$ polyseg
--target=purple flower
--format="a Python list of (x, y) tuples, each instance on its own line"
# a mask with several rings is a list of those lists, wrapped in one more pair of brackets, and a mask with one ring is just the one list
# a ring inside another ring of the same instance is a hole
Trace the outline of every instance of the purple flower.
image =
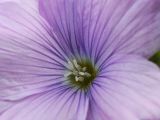
[(160, 118), (160, 71), (158, 67), (147, 60), (160, 46), (160, 0), (39, 0), (36, 7), (31, 3), (36, 3), (34, 0), (29, 3), (33, 6), (23, 4), (8, 2), (0, 4), (0, 74), (1, 78), (0, 83), (0, 120), (146, 120), (155, 120)]

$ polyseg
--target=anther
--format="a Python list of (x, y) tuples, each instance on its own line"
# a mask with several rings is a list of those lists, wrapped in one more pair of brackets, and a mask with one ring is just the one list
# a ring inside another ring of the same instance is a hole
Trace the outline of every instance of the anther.
[(86, 77), (91, 77), (91, 74), (87, 72), (87, 68), (86, 67), (82, 67), (78, 64), (76, 60), (74, 59), (71, 63), (69, 60), (68, 65), (69, 63), (70, 72), (69, 72), (64, 75), (65, 77), (69, 77), (70, 75), (74, 75), (75, 77), (75, 81), (76, 81), (79, 82), (77, 81), (83, 82), (84, 81)]

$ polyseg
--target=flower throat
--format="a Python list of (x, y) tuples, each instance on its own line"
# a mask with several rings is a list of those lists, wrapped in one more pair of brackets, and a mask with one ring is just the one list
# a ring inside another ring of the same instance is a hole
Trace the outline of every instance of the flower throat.
[(68, 82), (71, 86), (80, 88), (81, 89), (86, 89), (91, 85), (97, 74), (97, 70), (95, 66), (93, 66), (92, 62), (89, 60), (85, 59), (77, 61), (78, 60), (74, 59), (73, 60), (68, 62), (68, 69), (65, 74), (65, 78), (66, 77)]

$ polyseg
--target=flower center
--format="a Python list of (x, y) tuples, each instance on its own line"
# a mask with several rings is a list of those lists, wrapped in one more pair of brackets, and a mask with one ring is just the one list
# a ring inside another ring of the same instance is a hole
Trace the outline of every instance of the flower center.
[(67, 67), (68, 69), (65, 74), (64, 76), (66, 77), (68, 82), (71, 86), (80, 88), (81, 89), (87, 89), (92, 83), (92, 82), (95, 78), (97, 74), (97, 70), (90, 61), (85, 59), (77, 61), (78, 60), (74, 59), (73, 60), (68, 62), (68, 67)]

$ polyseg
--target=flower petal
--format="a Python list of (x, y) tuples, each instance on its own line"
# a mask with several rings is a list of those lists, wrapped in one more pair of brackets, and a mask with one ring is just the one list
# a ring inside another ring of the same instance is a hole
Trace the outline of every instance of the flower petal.
[[(160, 117), (160, 110), (159, 112), (160, 104), (160, 100), (159, 102), (160, 96), (160, 69), (155, 65), (142, 58), (135, 56), (132, 55), (128, 56), (114, 56), (106, 65), (94, 82), (90, 92), (92, 101), (90, 104), (89, 114), (87, 120), (142, 120), (149, 120), (147, 119), (158, 120)], [(101, 116), (99, 119), (97, 118)]]
[(13, 107), (3, 113), (0, 117), (1, 120), (45, 120), (86, 120), (86, 118), (88, 107), (88, 99), (82, 92), (78, 91), (74, 91), (68, 90), (66, 88), (66, 90), (62, 92), (63, 91), (56, 90), (34, 96), (33, 96), (22, 101), (17, 102)]
[[(5, 106), (8, 102), (11, 104), (22, 99), (31, 95), (41, 93), (57, 87), (60, 87), (61, 83), (65, 80), (63, 73), (66, 61), (66, 56), (62, 50), (59, 44), (55, 39), (58, 39), (48, 30), (50, 29), (47, 23), (43, 19), (35, 10), (31, 9), (27, 9), (22, 7), (15, 3), (10, 2), (0, 3), (0, 79), (1, 77), (0, 84), (0, 106)], [(0, 113), (6, 109), (6, 107), (2, 111), (0, 108)]]
[(156, 50), (160, 48), (160, 39), (158, 38), (160, 35), (160, 23), (159, 25), (160, 17), (160, 10), (159, 8), (160, 4), (159, 0), (67, 0), (69, 1), (63, 0), (39, 0), (39, 7), (40, 13), (48, 22), (53, 28), (59, 38), (61, 38), (61, 44), (65, 43), (71, 51), (73, 53), (84, 54), (93, 58), (97, 60), (104, 56), (108, 57), (115, 53), (134, 53), (142, 55), (148, 57), (152, 55)]

